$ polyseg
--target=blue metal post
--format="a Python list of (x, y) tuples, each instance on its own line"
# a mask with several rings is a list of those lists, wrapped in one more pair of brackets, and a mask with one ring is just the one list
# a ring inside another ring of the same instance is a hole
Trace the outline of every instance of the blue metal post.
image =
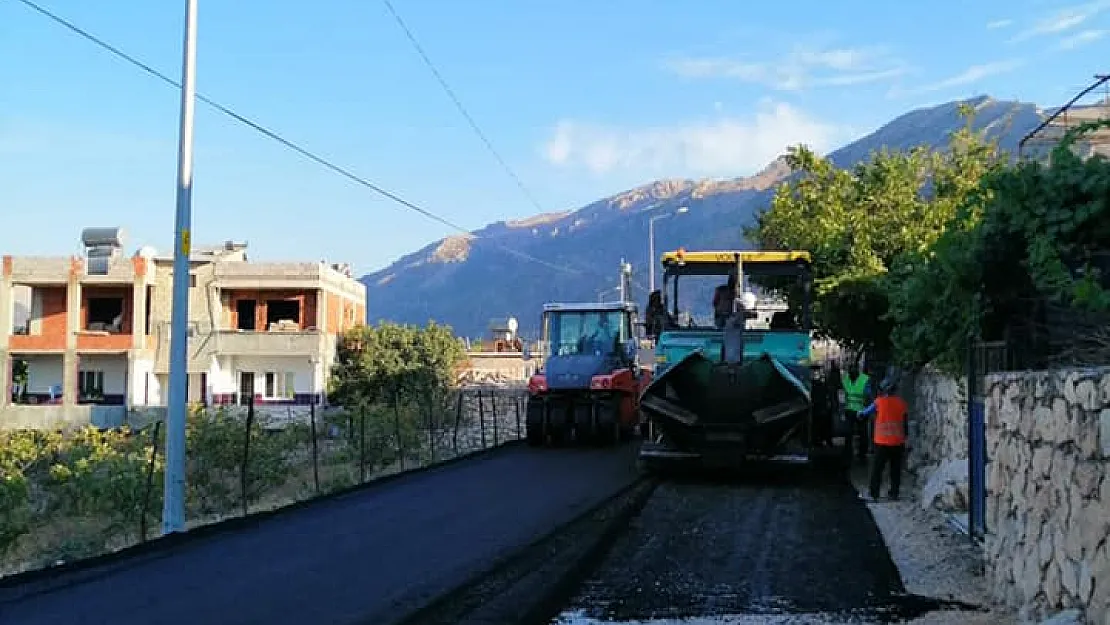
[(183, 59), (174, 250), (170, 347), (170, 369), (166, 437), (166, 460), (164, 490), (163, 534), (185, 531), (185, 463), (187, 383), (187, 338), (191, 212), (194, 110), (195, 106), (196, 0), (186, 0)]

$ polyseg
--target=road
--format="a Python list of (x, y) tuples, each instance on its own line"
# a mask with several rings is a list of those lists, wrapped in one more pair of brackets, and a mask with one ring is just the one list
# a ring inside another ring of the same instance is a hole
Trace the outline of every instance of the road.
[(556, 623), (595, 623), (604, 620), (639, 622), (654, 619), (742, 616), (736, 623), (807, 622), (884, 622), (896, 616), (914, 616), (935, 607), (919, 597), (905, 597), (899, 574), (871, 517), (845, 476), (800, 468), (739, 483), (672, 481), (661, 483), (629, 529), (614, 545), (602, 564), (588, 577)]
[(530, 449), (518, 446), (412, 476), (263, 521), (257, 527), (204, 539), (174, 550), (172, 557), (150, 558), (56, 590), (19, 596), (20, 589), (0, 591), (0, 623), (16, 625), (91, 624), (133, 625), (334, 624), (369, 623), (387, 625), (511, 551), (614, 494), (636, 478), (634, 444), (617, 449)]

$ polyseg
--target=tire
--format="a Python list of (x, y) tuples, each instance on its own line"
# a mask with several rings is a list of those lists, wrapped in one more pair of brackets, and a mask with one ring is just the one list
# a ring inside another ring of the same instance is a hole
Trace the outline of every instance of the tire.
[(526, 416), (526, 440), (528, 445), (532, 447), (542, 447), (546, 441), (544, 426), (545, 418), (546, 403), (543, 398), (535, 397), (530, 397), (527, 403)]
[(573, 428), (573, 405), (567, 400), (561, 401), (548, 401), (546, 419), (548, 433), (553, 446), (563, 446), (571, 436)]
[(611, 398), (595, 402), (596, 430), (595, 439), (600, 446), (611, 446), (616, 444), (620, 439), (619, 403)]
[(575, 439), (578, 444), (583, 446), (592, 444), (594, 440), (596, 431), (594, 417), (591, 405), (588, 403), (575, 403), (572, 408), (574, 420)]

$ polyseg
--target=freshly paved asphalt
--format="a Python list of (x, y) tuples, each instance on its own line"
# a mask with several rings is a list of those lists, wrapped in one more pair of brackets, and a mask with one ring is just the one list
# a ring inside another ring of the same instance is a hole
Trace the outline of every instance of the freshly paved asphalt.
[(581, 586), (558, 623), (637, 622), (644, 620), (749, 615), (806, 617), (792, 622), (820, 623), (835, 615), (835, 622), (881, 622), (914, 617), (936, 606), (927, 601), (905, 596), (900, 576), (868, 511), (845, 476), (824, 470), (785, 469), (732, 482), (676, 481), (660, 484), (627, 533), (615, 543), (605, 561)]
[(80, 624), (147, 625), (315, 624), (391, 623), (511, 551), (614, 494), (636, 478), (635, 444), (615, 449), (532, 449), (517, 447), (412, 476), (263, 521), (259, 526), (210, 537), (174, 549), (171, 556), (142, 559), (67, 586), (35, 594), (13, 589), (0, 590), (0, 623), (7, 625)]

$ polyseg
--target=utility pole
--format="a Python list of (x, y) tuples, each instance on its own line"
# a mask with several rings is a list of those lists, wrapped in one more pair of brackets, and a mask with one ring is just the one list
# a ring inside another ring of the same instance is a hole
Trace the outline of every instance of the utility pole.
[(620, 264), (619, 288), (620, 290), (620, 301), (623, 303), (629, 301), (628, 297), (630, 290), (630, 278), (632, 270), (631, 265), (622, 258)]
[(654, 225), (657, 220), (684, 214), (690, 210), (687, 206), (681, 206), (673, 213), (667, 213), (650, 217), (648, 222), (649, 228), (648, 239), (649, 237), (649, 293), (655, 291), (655, 265), (657, 261), (655, 257), (655, 242)]
[(626, 300), (625, 276), (624, 269), (626, 264), (624, 258), (621, 258), (620, 265), (619, 282), (619, 286), (620, 300), (623, 304)]
[(185, 473), (187, 365), (187, 336), (189, 281), (189, 258), (191, 250), (191, 204), (195, 99), (196, 26), (197, 18), (196, 0), (186, 0), (183, 55), (174, 250), (171, 321), (168, 404), (166, 430), (166, 464), (164, 476), (163, 534), (185, 531)]

